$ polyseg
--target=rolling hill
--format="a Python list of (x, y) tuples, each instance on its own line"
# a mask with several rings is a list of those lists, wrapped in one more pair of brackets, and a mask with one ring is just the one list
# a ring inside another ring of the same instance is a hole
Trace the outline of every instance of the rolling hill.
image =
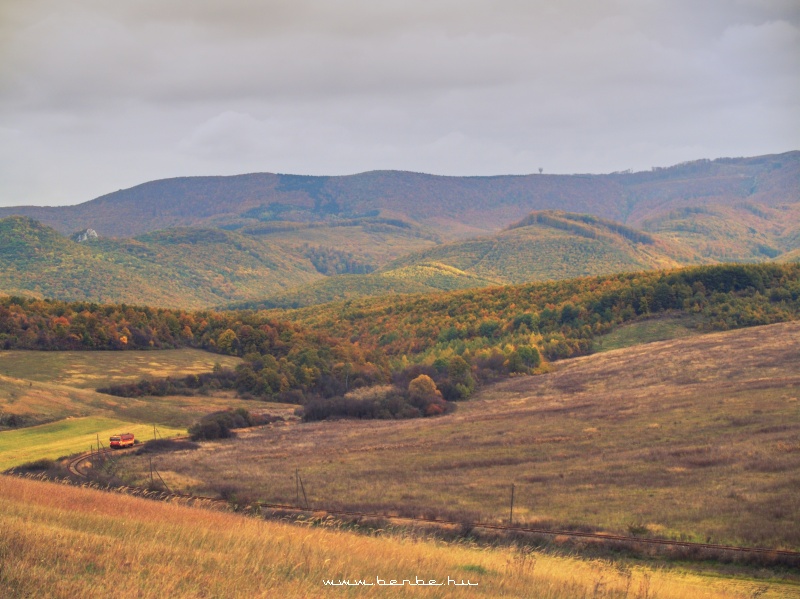
[(176, 229), (148, 234), (136, 239), (100, 239), (79, 243), (61, 235), (53, 229), (25, 217), (11, 217), (0, 220), (0, 287), (5, 293), (101, 302), (122, 302), (163, 306), (203, 307), (252, 296), (274, 293), (301, 282), (309, 282), (322, 277), (309, 259), (286, 252), (278, 246), (258, 239), (222, 230)]
[(521, 283), (533, 281), (556, 280), (618, 272), (670, 268), (691, 263), (703, 263), (702, 259), (677, 245), (606, 219), (557, 211), (540, 211), (531, 214), (496, 235), (451, 243), (403, 257), (387, 265), (387, 270), (430, 262), (443, 263), (475, 276), (503, 283)]
[(630, 271), (661, 269), (708, 262), (692, 251), (674, 242), (601, 218), (555, 211), (540, 211), (531, 214), (497, 234), (448, 243), (408, 254), (391, 262), (378, 271), (370, 274), (328, 278), (265, 299), (233, 304), (233, 308), (294, 308), (343, 300), (396, 293), (419, 293), (562, 279)]
[(710, 260), (725, 262), (758, 262), (778, 257), (800, 247), (800, 202), (774, 207), (759, 206), (747, 203), (731, 206), (688, 207), (675, 210), (641, 222), (643, 229), (682, 246)]
[[(733, 226), (723, 213), (703, 209), (683, 209), (660, 221), (648, 221), (649, 228), (665, 230), (651, 233), (599, 217), (555, 211), (536, 211), (498, 233), (442, 244), (420, 227), (401, 221), (392, 224), (364, 218), (337, 224), (271, 224), (268, 231), (239, 232), (220, 229), (176, 228), (142, 234), (134, 238), (95, 238), (78, 243), (24, 216), (0, 219), (0, 291), (64, 299), (196, 308), (224, 305), (230, 308), (295, 308), (349, 299), (396, 294), (424, 293), (666, 268), (715, 262), (703, 256), (711, 252), (728, 261), (766, 261), (783, 255), (775, 246), (790, 248), (795, 241), (788, 226), (752, 243), (741, 241), (744, 225)], [(792, 261), (791, 249), (784, 254)]]
[(252, 309), (297, 308), (359, 298), (401, 294), (429, 293), (500, 285), (498, 281), (486, 279), (470, 274), (448, 265), (434, 262), (426, 262), (365, 275), (343, 275), (326, 278), (277, 295), (226, 305), (227, 309)]
[(800, 262), (800, 249), (797, 249), (790, 252), (785, 253), (778, 258), (778, 261), (791, 262)]

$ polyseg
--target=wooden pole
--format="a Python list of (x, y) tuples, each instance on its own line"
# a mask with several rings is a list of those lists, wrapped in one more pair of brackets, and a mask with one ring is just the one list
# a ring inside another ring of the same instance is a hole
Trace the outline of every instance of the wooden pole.
[(509, 525), (513, 525), (513, 514), (514, 498), (515, 486), (512, 482), (511, 489), (510, 511), (509, 524)]
[(161, 482), (167, 491), (168, 492), (171, 494), (172, 492), (164, 480), (161, 476), (157, 469), (156, 470), (156, 474), (159, 478)]
[(298, 474), (299, 481), (301, 490), (302, 490), (303, 495), (304, 499), (305, 507), (307, 510), (309, 507), (306, 494), (304, 487), (304, 485), (302, 479)]

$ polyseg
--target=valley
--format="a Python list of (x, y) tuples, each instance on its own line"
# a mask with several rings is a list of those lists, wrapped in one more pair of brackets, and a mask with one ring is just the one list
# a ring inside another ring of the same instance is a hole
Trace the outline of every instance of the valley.
[[(498, 548), (468, 525), (506, 523), (512, 493), (515, 525), (800, 551), (800, 507), (794, 495), (800, 481), (800, 264), (800, 152), (779, 155), (699, 161), (638, 173), (496, 177), (443, 177), (385, 170), (338, 178), (263, 174), (158, 180), (74, 206), (0, 208), (0, 468), (35, 478), (68, 476), (63, 460), (123, 431), (135, 434), (141, 446), (110, 461), (85, 464), (90, 486), (132, 486), (157, 496), (167, 489), (227, 501), (225, 509), (255, 511), (254, 503), (300, 504), (300, 485), (308, 507), (450, 520), (464, 524), (444, 536), (416, 528), (313, 518), (307, 531), (285, 524), (67, 486), (54, 495), (44, 480), (0, 478), (0, 583), (20, 595), (63, 589), (80, 596), (111, 585), (130, 586), (142, 597), (220, 588), (222, 571), (237, 580), (236, 594), (257, 594), (261, 583), (292, 596), (317, 596), (322, 575), (349, 576), (373, 567), (477, 576), (482, 596), (517, 596), (530, 585), (547, 585), (551, 596), (719, 597), (792, 596), (797, 573), (777, 562), (729, 563), (723, 558), (623, 552), (590, 544), (504, 539)], [(179, 546), (188, 545), (194, 573), (188, 577)], [(56, 495), (88, 507), (65, 513)], [(122, 534), (131, 547), (122, 558), (113, 546)], [(196, 443), (170, 441), (189, 432)]]
[[(253, 500), (295, 503), (294, 473), (299, 471), (311, 506), (494, 523), (506, 522), (510, 485), (515, 485), (514, 523), (697, 541), (798, 549), (798, 508), (794, 493), (800, 472), (800, 430), (797, 419), (800, 388), (800, 323), (790, 322), (717, 333), (683, 336), (692, 321), (680, 316), (667, 316), (624, 325), (596, 342), (622, 348), (554, 363), (543, 375), (513, 377), (484, 387), (450, 415), (415, 420), (299, 422), (291, 417), (292, 406), (237, 399), (224, 393), (201, 397), (108, 398), (107, 414), (127, 412), (160, 419), (180, 411), (195, 417), (209, 410), (237, 406), (285, 415), (286, 421), (239, 431), (236, 439), (200, 443), (200, 449), (148, 454), (169, 488), (213, 497), (222, 494), (238, 504)], [(790, 597), (798, 584), (790, 571), (702, 562), (692, 565), (618, 556), (597, 560), (552, 548), (488, 547), (425, 538), (426, 533), (398, 527), (373, 536), (328, 519), (308, 528), (227, 513), (195, 501), (193, 507), (62, 485), (52, 494), (46, 482), (0, 476), (0, 552), (4, 557), (3, 584), (16, 593), (46, 593), (55, 586), (80, 595), (100, 586), (124, 586), (144, 597), (195, 593), (237, 579), (237, 592), (256, 594), (264, 587), (299, 596), (341, 594), (322, 587), (322, 579), (383, 576), (444, 578), (457, 574), (478, 583), (472, 590), (480, 596), (516, 595), (532, 585), (546, 586), (552, 598), (591, 594), (601, 580), (606, 593), (642, 597)], [(214, 361), (237, 359), (192, 350), (136, 352), (2, 352), (7, 373), (50, 391), (59, 388), (103, 396), (86, 388), (96, 382), (129, 381), (142, 375), (197, 371)], [(98, 435), (126, 427), (145, 440), (153, 425), (92, 415), (0, 433), (0, 463), (48, 458), (83, 449)], [(147, 486), (148, 455), (117, 458), (114, 473), (127, 483)], [(182, 432), (159, 423), (159, 433), (166, 437)], [(641, 344), (645, 336), (671, 336), (676, 338)], [(126, 539), (124, 555), (117, 550), (120, 537)]]
[(0, 1), (0, 599), (369, 599), (800, 599), (800, 0), (539, 2), (189, 1)]

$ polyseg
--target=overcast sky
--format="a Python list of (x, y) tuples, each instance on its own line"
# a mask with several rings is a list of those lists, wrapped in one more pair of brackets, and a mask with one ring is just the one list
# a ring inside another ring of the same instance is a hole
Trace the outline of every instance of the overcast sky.
[(530, 173), (542, 168), (547, 173), (605, 172), (666, 166), (692, 159), (755, 155), (800, 149), (800, 2), (793, 0), (1, 0), (0, 5), (0, 205), (75, 203), (161, 177), (267, 172), (338, 175), (377, 169), (396, 169), (455, 175)]

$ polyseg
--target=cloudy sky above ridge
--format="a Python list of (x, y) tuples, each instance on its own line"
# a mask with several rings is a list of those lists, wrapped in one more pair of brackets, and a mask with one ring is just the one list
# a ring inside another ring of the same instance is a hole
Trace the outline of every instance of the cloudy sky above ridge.
[(528, 173), (543, 168), (546, 173), (607, 172), (665, 166), (692, 159), (765, 154), (800, 149), (800, 2), (787, 0), (325, 0), (6, 0), (0, 3), (0, 205), (79, 203), (111, 191), (164, 177), (270, 172), (337, 175), (377, 169), (398, 169), (449, 175)]

